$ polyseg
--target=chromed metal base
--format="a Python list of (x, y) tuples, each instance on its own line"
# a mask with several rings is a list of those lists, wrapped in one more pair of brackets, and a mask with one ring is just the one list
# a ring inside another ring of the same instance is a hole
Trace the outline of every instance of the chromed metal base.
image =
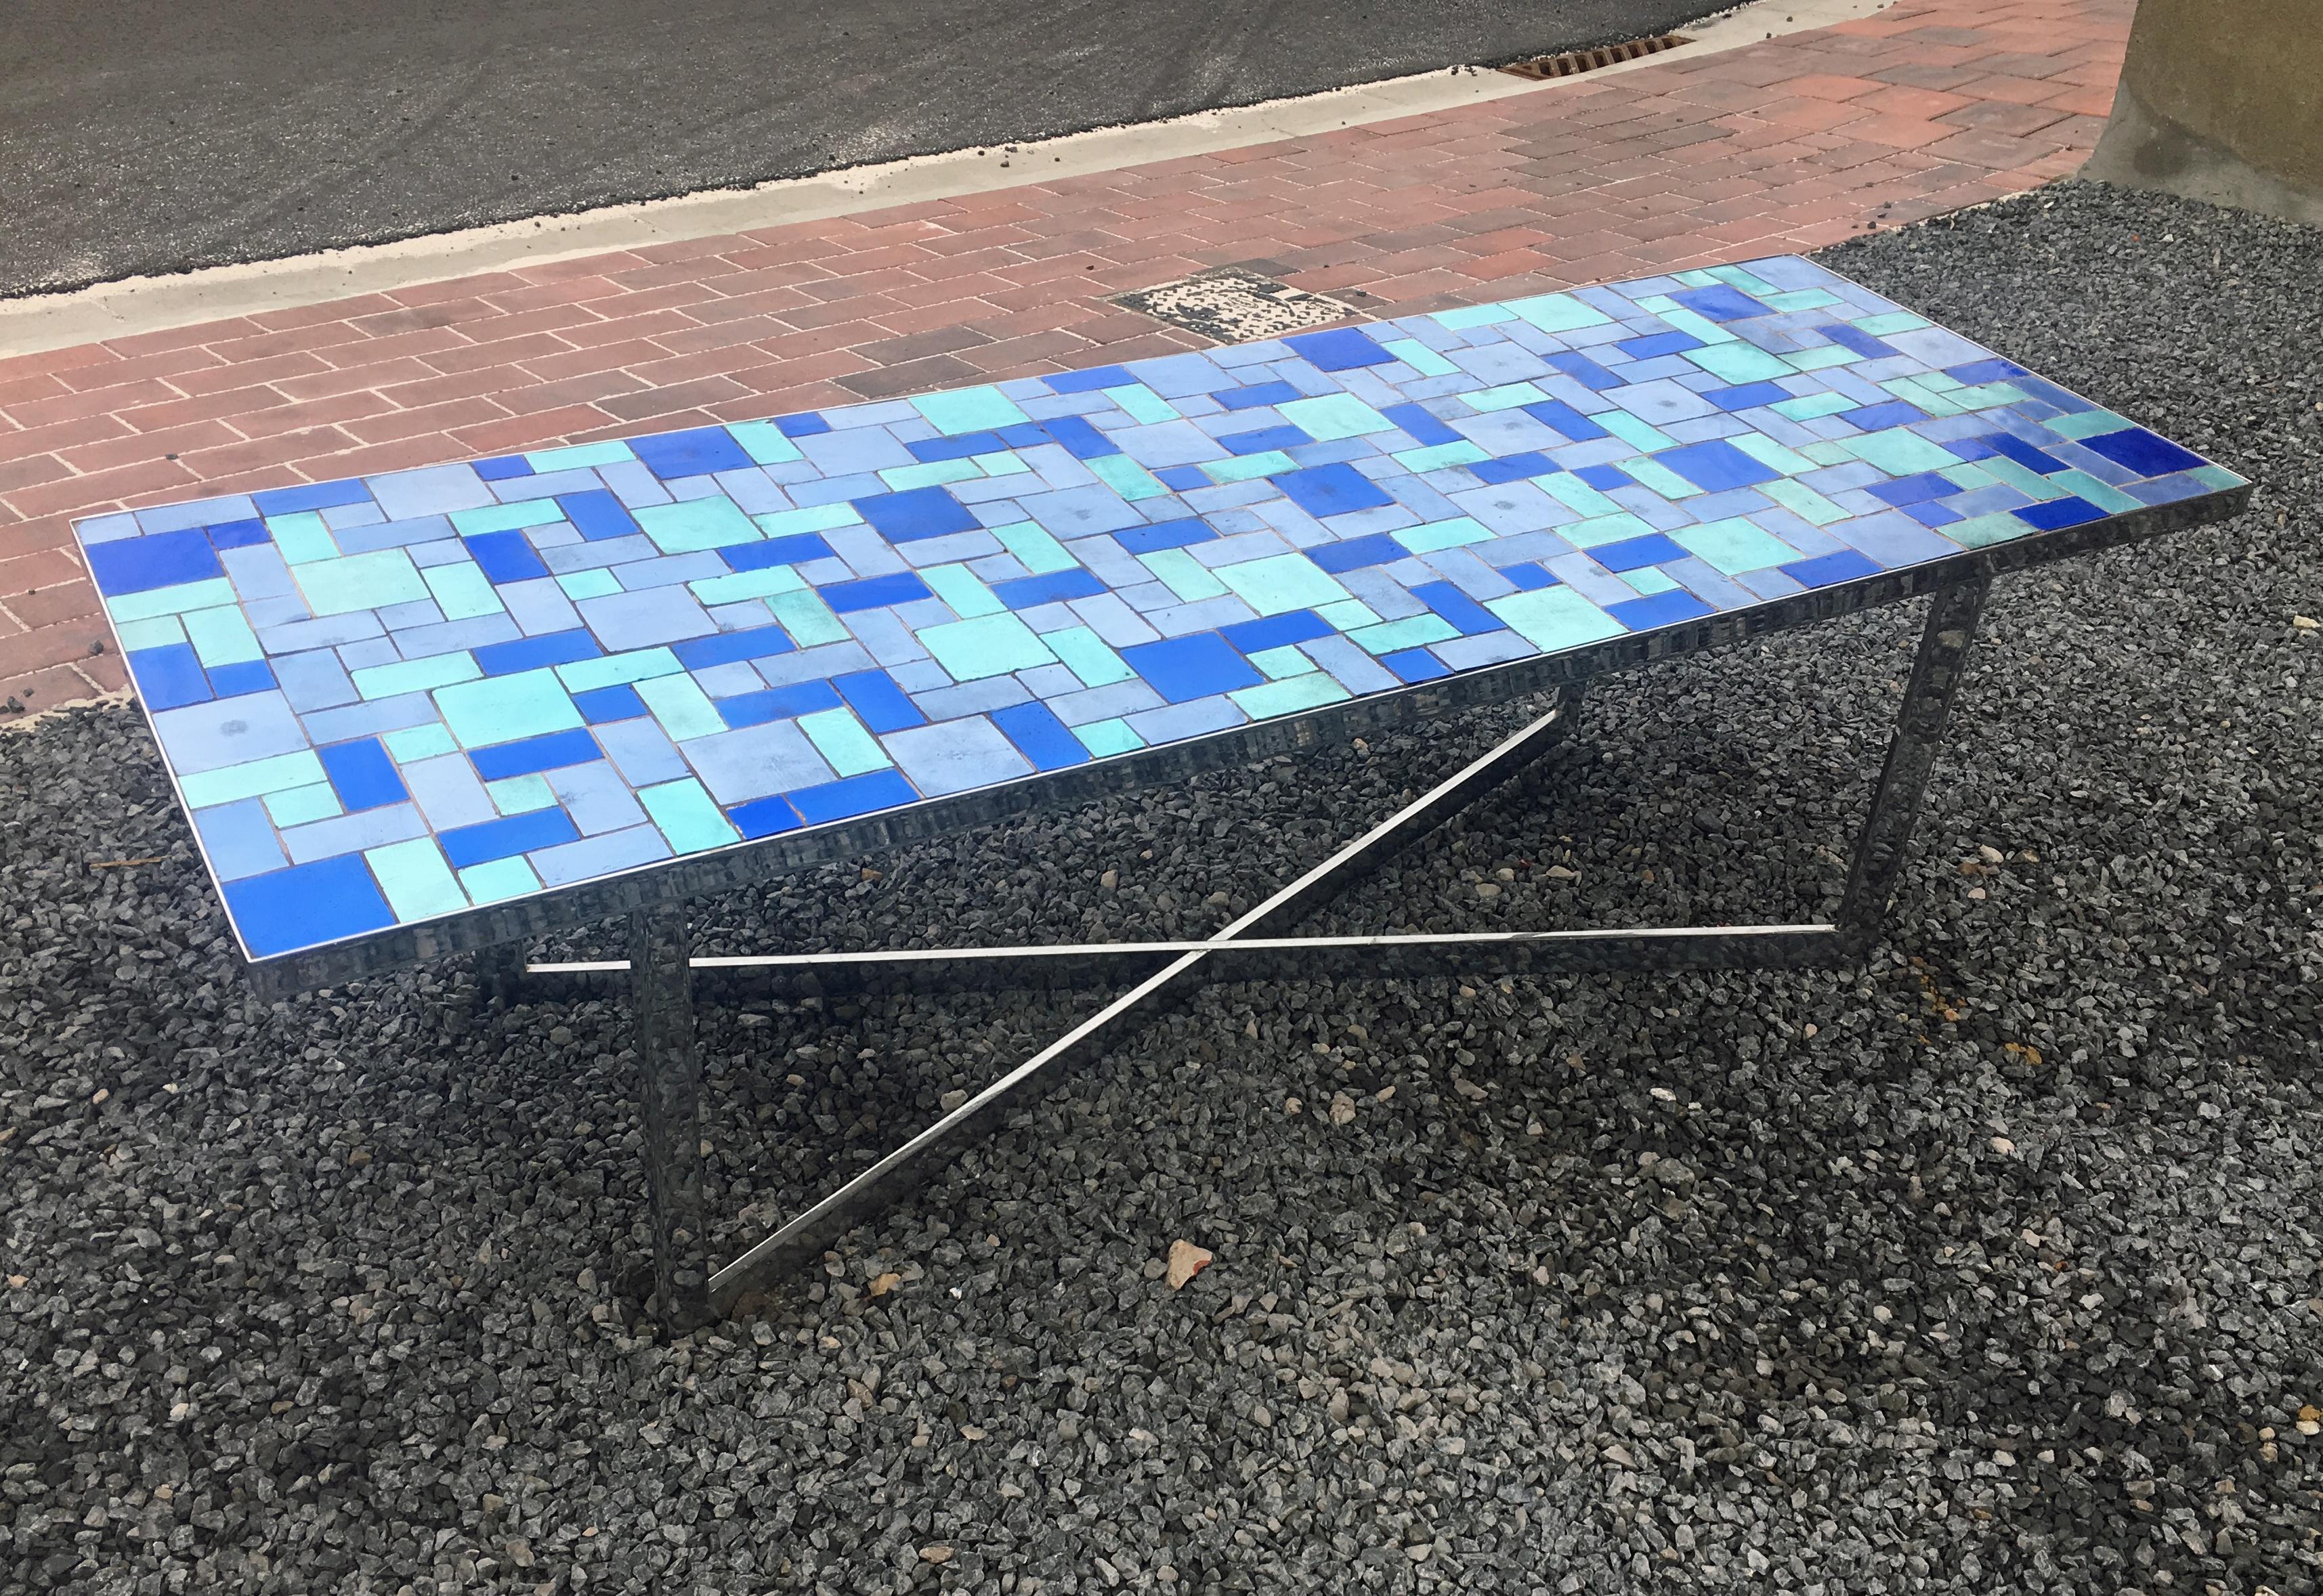
[[(683, 916), (666, 908), (634, 916), (629, 959), (527, 964), (522, 978), (629, 976), (634, 995), (655, 1246), (654, 1288), (665, 1322), (678, 1331), (731, 1312), (739, 1299), (784, 1278), (934, 1171), (944, 1157), (1015, 1104), (1095, 1055), (1139, 1014), (1201, 981), (1347, 971), (1367, 975), (1809, 968), (1840, 963), (1867, 951), (1887, 911), (1954, 700), (1989, 582), (1983, 569), (1972, 567), (1938, 586), (1835, 922), (1414, 935), (1270, 936), (1382, 862), (1404, 843), (1527, 767), (1570, 730), (1582, 696), (1579, 684), (1563, 686), (1547, 712), (1207, 939), (1137, 943), (689, 958)], [(700, 1070), (693, 1042), (691, 981), (698, 971), (751, 973), (795, 994), (885, 981), (922, 988), (1133, 980), (1127, 991), (703, 1280), (696, 1264), (701, 1244)], [(500, 971), (493, 985), (504, 995), (514, 972)]]

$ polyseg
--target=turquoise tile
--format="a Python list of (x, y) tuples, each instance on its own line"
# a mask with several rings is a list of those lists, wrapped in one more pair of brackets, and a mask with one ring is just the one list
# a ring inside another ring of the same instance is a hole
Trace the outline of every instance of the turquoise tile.
[(1383, 349), (1423, 376), (1441, 376), (1449, 375), (1460, 370), (1455, 364), (1423, 344), (1412, 339), (1390, 339), (1381, 341)]
[(292, 565), (292, 573), (312, 612), (318, 617), (349, 614), (429, 598), (429, 590), (408, 555), (402, 548), (390, 548)]
[(1678, 528), (1667, 534), (1671, 539), (1722, 573), (1730, 575), (1780, 565), (1802, 558), (1801, 552), (1742, 518), (1731, 518), (1703, 525)]
[(1106, 389), (1102, 391), (1137, 423), (1143, 425), (1156, 424), (1180, 418), (1180, 411), (1143, 384), (1127, 384)]
[(1315, 672), (1320, 668), (1295, 646), (1285, 646), (1258, 651), (1248, 656), (1250, 661), (1272, 680), (1281, 680)]
[(690, 674), (680, 674), (640, 679), (632, 685), (673, 742), (683, 742), (690, 738), (715, 735), (726, 729), (725, 722), (702, 690)]
[(286, 563), (292, 564), (339, 557), (340, 551), (321, 515), (310, 510), (267, 518), (264, 524)]
[(1217, 597), (1229, 591), (1215, 573), (1181, 547), (1160, 550), (1138, 556), (1140, 563), (1164, 582), (1177, 598), (1190, 602)]
[(461, 911), (469, 906), (469, 900), (432, 838), (419, 838), (366, 850), (363, 854), (374, 877), (399, 922), (406, 923)]
[(263, 759), (207, 771), (180, 775), (177, 779), (187, 807), (197, 810), (322, 784), (328, 792), (326, 774), (318, 757), (311, 749), (302, 749)]
[(919, 463), (910, 465), (882, 469), (877, 474), (889, 490), (897, 491), (978, 478), (984, 475), (983, 469), (968, 457), (950, 460)]
[(964, 618), (999, 613), (1008, 607), (964, 565), (956, 564), (924, 568), (918, 573), (928, 587), (959, 616)]
[(474, 748), (580, 727), (583, 720), (555, 670), (545, 668), (445, 686), (435, 691), (436, 702), (447, 726), (464, 748)]
[(356, 691), (366, 700), (390, 698), (407, 693), (431, 691), (476, 680), (483, 674), (470, 653), (461, 652), (356, 670), (349, 674)]
[(537, 890), (540, 883), (531, 866), (522, 857), (513, 857), (464, 868), (456, 873), (459, 883), (474, 904), (479, 905), (520, 896)]
[(399, 765), (409, 765), (424, 759), (455, 751), (459, 746), (447, 728), (438, 722), (424, 726), (405, 729), (385, 733), (381, 739), (392, 758)]
[(790, 564), (778, 564), (689, 582), (688, 588), (704, 605), (721, 605), (806, 590), (812, 585)]
[(344, 811), (334, 789), (326, 782), (267, 793), (264, 802), (269, 815), (278, 828), (288, 828), (340, 815)]
[(1735, 386), (1791, 375), (1795, 368), (1784, 359), (1741, 342), (1728, 342), (1685, 352), (1685, 359)]
[(1288, 454), (1277, 450), (1268, 450), (1258, 454), (1205, 463), (1199, 468), (1215, 482), (1221, 485), (1284, 473), (1298, 468)]
[(106, 598), (106, 611), (116, 623), (138, 621), (234, 603), (237, 598), (230, 580), (222, 577)]
[(115, 622), (115, 628), (122, 648), (127, 653), (187, 641), (186, 629), (179, 618), (174, 615), (164, 615), (144, 619)]
[(262, 659), (265, 654), (239, 608), (220, 608), (188, 612), (182, 617), (183, 631), (203, 665), (208, 667)]
[(1676, 447), (1676, 441), (1649, 424), (1626, 411), (1617, 409), (1600, 413), (1591, 417), (1608, 432), (1630, 446), (1642, 452), (1650, 453)]
[(1737, 449), (1772, 469), (1789, 476), (1804, 474), (1818, 469), (1814, 463), (1771, 438), (1758, 434), (1742, 434), (1727, 440)]
[(1042, 640), (1012, 612), (943, 623), (923, 629), (917, 638), (956, 681), (966, 682), (1010, 673), (1055, 662), (1055, 656)]
[(485, 790), (498, 811), (503, 816), (532, 812), (555, 806), (558, 800), (543, 775), (533, 773), (485, 783)]
[(1215, 568), (1213, 575), (1262, 616), (1331, 604), (1351, 596), (1338, 580), (1301, 554), (1289, 554)]
[(852, 634), (813, 592), (807, 591), (777, 592), (766, 597), (767, 607), (794, 643), (803, 647), (814, 647), (824, 644), (850, 640)]
[(1254, 686), (1230, 691), (1228, 696), (1253, 720), (1304, 711), (1351, 697), (1347, 689), (1330, 675), (1318, 670), (1310, 674), (1276, 680)]
[(732, 501), (722, 497), (687, 500), (667, 505), (638, 507), (630, 511), (641, 528), (664, 553), (674, 554), (701, 551), (761, 540), (762, 535), (758, 526)]
[(559, 574), (556, 579), (559, 586), (568, 598), (577, 601), (608, 596), (623, 591), (616, 575), (611, 570), (599, 568)]
[(572, 662), (554, 667), (556, 675), (569, 692), (579, 693), (681, 673), (684, 669), (669, 647), (653, 647)]
[(1535, 326), (1550, 333), (1573, 331), (1606, 325), (1611, 317), (1568, 294), (1554, 293), (1509, 302), (1507, 308)]
[(1626, 630), (1618, 621), (1567, 587), (1563, 585), (1516, 593), (1485, 601), (1484, 607), (1544, 653), (1553, 653), (1621, 635)]
[(503, 606), (482, 571), (473, 564), (463, 563), (427, 567), (420, 573), (446, 620), (476, 619), (503, 612)]
[(1088, 627), (1077, 627), (1042, 634), (1042, 639), (1086, 686), (1098, 687), (1130, 679), (1135, 673)]
[(726, 430), (755, 463), (762, 466), (786, 463), (802, 458), (801, 452), (773, 421), (760, 420), (728, 424)]
[(1491, 413), (1543, 401), (1550, 396), (1529, 381), (1479, 390), (1461, 396), (1470, 408), (1479, 412)]
[(1034, 521), (1024, 520), (993, 529), (993, 536), (1033, 574), (1046, 574), (1076, 568), (1079, 563), (1054, 537)]
[(1110, 719), (1072, 728), (1076, 738), (1097, 758), (1133, 751), (1145, 746), (1143, 738), (1122, 719)]
[(848, 503), (841, 502), (759, 515), (753, 518), (770, 540), (806, 533), (831, 530), (860, 523), (861, 518)]
[(1027, 422), (1028, 418), (1019, 407), (993, 387), (986, 386), (913, 397), (911, 403), (930, 424), (947, 436), (990, 430)]
[(722, 846), (739, 840), (740, 836), (698, 780), (689, 778), (639, 789), (637, 796), (675, 853), (684, 854)]
[(1396, 425), (1368, 404), (1350, 394), (1340, 393), (1283, 402), (1277, 408), (1284, 418), (1318, 441), (1330, 441), (1396, 430)]
[(1141, 465), (1125, 454), (1116, 454), (1082, 461), (1082, 464), (1125, 499), (1133, 502), (1166, 494), (1169, 491)]
[(455, 531), (464, 537), (547, 525), (565, 519), (565, 513), (553, 499), (517, 501), (453, 511), (449, 518)]
[(1457, 441), (1422, 447), (1398, 453), (1391, 457), (1406, 471), (1419, 475), (1455, 465), (1471, 463), (1489, 457), (1489, 452), (1478, 445), (1463, 438)]
[(1471, 518), (1459, 517), (1401, 529), (1391, 534), (1396, 542), (1416, 554), (1435, 552), (1442, 549), (1492, 541), (1494, 536), (1490, 530)]
[(831, 709), (799, 716), (797, 725), (841, 778), (886, 767), (892, 763), (879, 743), (847, 709)]
[(634, 454), (628, 444), (615, 440), (531, 452), (523, 456), (536, 472), (546, 473), (611, 464), (634, 460)]

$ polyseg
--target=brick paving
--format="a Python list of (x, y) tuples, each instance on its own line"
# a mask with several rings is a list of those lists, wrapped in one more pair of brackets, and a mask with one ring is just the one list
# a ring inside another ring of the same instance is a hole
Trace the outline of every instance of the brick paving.
[(91, 512), (804, 408), (1155, 353), (1206, 342), (1106, 302), (1105, 297), (1232, 261), (1386, 315), (1830, 244), (1868, 225), (1897, 225), (2034, 187), (2075, 170), (2095, 145), (2117, 78), (2135, 0), (1906, 0), (1873, 17), (1691, 60), (1680, 50), (1634, 71), (1448, 111), (939, 202), (615, 252), (0, 360), (0, 720), (126, 685), (69, 527)]

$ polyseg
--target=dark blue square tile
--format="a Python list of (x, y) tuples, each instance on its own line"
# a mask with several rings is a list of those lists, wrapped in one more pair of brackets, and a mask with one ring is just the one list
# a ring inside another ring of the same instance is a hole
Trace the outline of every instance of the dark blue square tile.
[(1299, 390), (1286, 382), (1278, 380), (1257, 383), (1244, 388), (1218, 390), (1210, 396), (1225, 408), (1231, 411), (1276, 405), (1303, 397)]
[(634, 454), (658, 478), (665, 480), (752, 467), (756, 463), (722, 427), (707, 427), (628, 440)]
[(853, 500), (854, 509), (891, 542), (902, 543), (976, 529), (979, 524), (966, 507), (940, 486), (931, 486)]
[(1045, 772), (1086, 763), (1091, 757), (1086, 748), (1045, 704), (1035, 702), (995, 710), (990, 718), (1006, 738), (1038, 770)]
[(745, 839), (767, 837), (796, 829), (803, 823), (797, 811), (782, 796), (768, 796), (739, 804), (726, 811), (729, 819)]
[(626, 684), (615, 685), (573, 693), (573, 702), (589, 725), (599, 725), (638, 718), (647, 713), (646, 706), (633, 686)]
[(1393, 362), (1395, 358), (1366, 334), (1352, 327), (1290, 336), (1282, 342), (1295, 353), (1322, 371), (1330, 371)]
[(241, 938), (253, 957), (262, 958), (385, 928), (394, 923), (394, 917), (360, 855), (336, 857), (224, 884), (222, 890)]
[(1450, 669), (1427, 649), (1422, 647), (1395, 652), (1382, 656), (1381, 662), (1404, 682), (1409, 683), (1437, 679), (1451, 674)]
[(1707, 617), (1714, 612), (1710, 605), (1690, 592), (1680, 589), (1611, 604), (1606, 612), (1634, 633)]
[(2146, 429), (2132, 428), (2082, 438), (2082, 446), (2144, 477), (2157, 477), (2193, 469), (2208, 463), (2201, 457)]
[(1657, 533), (1592, 547), (1588, 552), (1596, 562), (1610, 571), (1621, 573), (1687, 557), (1686, 551), (1665, 536)]
[(481, 481), (491, 482), (514, 479), (535, 474), (532, 466), (521, 457), (504, 457), (500, 459), (482, 461), (475, 463), (474, 469)]
[(868, 728), (874, 733), (883, 734), (924, 724), (925, 717), (884, 669), (844, 674), (832, 679), (832, 684)]
[(1120, 652), (1125, 662), (1170, 702), (1181, 702), (1259, 684), (1265, 678), (1216, 632), (1207, 632), (1124, 647)]
[(635, 535), (640, 527), (621, 501), (611, 491), (594, 490), (558, 496), (556, 501), (563, 513), (586, 540), (601, 540)]
[(150, 713), (210, 701), (215, 695), (193, 648), (186, 643), (173, 643), (160, 647), (129, 651), (126, 656), (139, 697)]
[(1703, 489), (1714, 492), (1777, 480), (1782, 474), (1722, 439), (1713, 439), (1664, 451), (1652, 458)]
[(402, 803), (409, 796), (393, 762), (376, 737), (324, 747), (317, 751), (326, 776), (342, 806), (352, 812)]
[(229, 698), (273, 690), (279, 684), (271, 668), (264, 660), (232, 663), (210, 668), (208, 674), (213, 690), (219, 698)]
[(1367, 477), (1345, 463), (1330, 463), (1276, 475), (1269, 479), (1302, 509), (1318, 518), (1389, 505), (1394, 501)]
[(2078, 497), (2069, 497), (2061, 500), (2024, 507), (2010, 512), (2027, 525), (2042, 530), (2053, 530), (2103, 518), (2105, 512), (2095, 505)]
[(845, 613), (907, 602), (933, 596), (924, 582), (915, 573), (900, 572), (839, 582), (817, 590), (818, 595), (835, 613)]
[(224, 574), (216, 551), (204, 529), (188, 528), (89, 546), (82, 551), (99, 592), (109, 597), (147, 592), (214, 578)]

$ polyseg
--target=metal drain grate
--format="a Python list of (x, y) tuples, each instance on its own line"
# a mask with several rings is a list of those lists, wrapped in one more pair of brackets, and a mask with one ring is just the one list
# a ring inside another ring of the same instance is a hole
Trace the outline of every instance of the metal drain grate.
[(1677, 32), (1630, 41), (1591, 50), (1569, 51), (1512, 63), (1500, 69), (1504, 72), (1534, 80), (1558, 78), (1585, 73), (1660, 52), (1692, 42), (1690, 37)]
[(1227, 344), (1269, 338), (1346, 318), (1355, 314), (1349, 307), (1325, 296), (1295, 288), (1244, 267), (1228, 266), (1206, 270), (1185, 279), (1138, 291), (1114, 296), (1111, 302), (1170, 324)]

